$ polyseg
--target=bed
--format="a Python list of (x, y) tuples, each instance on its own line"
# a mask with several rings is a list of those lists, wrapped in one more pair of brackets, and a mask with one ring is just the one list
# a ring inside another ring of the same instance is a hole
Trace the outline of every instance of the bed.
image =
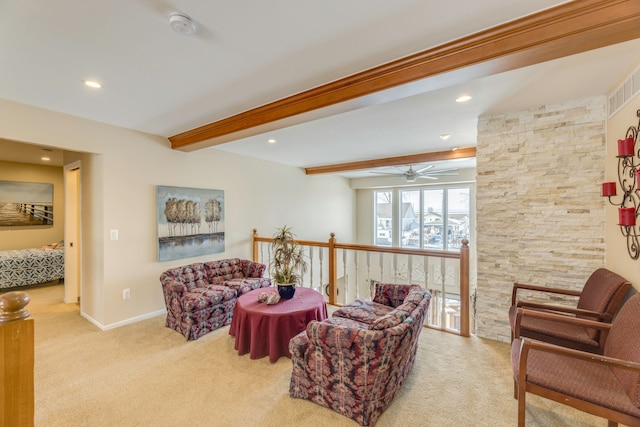
[(0, 290), (11, 288), (53, 282), (57, 282), (64, 278), (64, 252), (63, 245), (54, 244), (38, 248), (0, 251)]

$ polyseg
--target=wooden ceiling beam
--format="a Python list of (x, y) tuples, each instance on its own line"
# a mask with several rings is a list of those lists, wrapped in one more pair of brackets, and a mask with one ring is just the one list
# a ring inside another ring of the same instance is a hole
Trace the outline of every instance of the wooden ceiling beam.
[[(431, 90), (487, 76), (634, 39), (640, 38), (640, 0), (575, 0), (424, 51), (335, 81), (170, 137), (171, 148), (187, 151), (213, 146), (239, 138), (263, 133), (267, 128), (271, 130), (303, 122), (305, 114), (312, 112), (315, 119), (322, 115), (323, 109), (356, 100), (360, 101), (371, 95), (427, 80)], [(350, 109), (361, 108), (367, 102), (354, 102)], [(379, 99), (365, 99), (375, 104), (383, 101)]]
[(417, 154), (368, 160), (305, 168), (305, 172), (307, 175), (350, 171), (368, 169), (378, 167), (382, 167), (414, 164), (428, 162), (468, 158), (472, 158), (476, 156), (476, 147), (470, 147), (454, 150)]

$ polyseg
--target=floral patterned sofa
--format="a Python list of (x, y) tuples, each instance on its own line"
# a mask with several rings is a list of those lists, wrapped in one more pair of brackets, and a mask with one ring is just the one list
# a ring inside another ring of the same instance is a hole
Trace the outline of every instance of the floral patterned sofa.
[(197, 339), (203, 335), (225, 325), (230, 324), (237, 297), (254, 289), (271, 286), (271, 279), (262, 277), (266, 268), (264, 264), (236, 258), (192, 264), (171, 269), (162, 273), (160, 277), (167, 309), (166, 326), (183, 334), (187, 340)]
[(359, 299), (334, 312), (332, 317), (321, 322), (311, 321), (305, 330), (290, 340), (289, 346), (293, 365), (290, 386), (290, 396), (309, 400), (332, 409), (354, 420), (364, 426), (373, 426), (381, 414), (390, 404), (413, 365), (418, 345), (418, 340), (431, 299), (431, 294), (417, 285), (401, 285), (376, 283), (373, 301)]

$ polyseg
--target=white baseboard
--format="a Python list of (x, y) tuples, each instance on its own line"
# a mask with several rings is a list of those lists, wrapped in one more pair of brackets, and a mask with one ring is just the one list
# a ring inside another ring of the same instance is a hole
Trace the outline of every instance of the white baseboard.
[(82, 311), (80, 315), (103, 331), (111, 330), (125, 325), (135, 323), (139, 321), (155, 317), (161, 315), (166, 314), (166, 309), (163, 309), (152, 312), (138, 316), (114, 323), (107, 325), (103, 325)]

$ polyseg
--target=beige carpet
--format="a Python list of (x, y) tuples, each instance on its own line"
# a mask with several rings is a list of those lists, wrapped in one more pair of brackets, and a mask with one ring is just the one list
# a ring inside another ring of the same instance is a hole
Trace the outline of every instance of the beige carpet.
[[(35, 321), (35, 420), (38, 427), (71, 426), (255, 426), (356, 427), (356, 423), (328, 409), (304, 400), (290, 398), (288, 394), (291, 359), (281, 358), (272, 365), (267, 358), (251, 361), (247, 355), (240, 356), (233, 350), (234, 340), (228, 334), (228, 327), (217, 330), (196, 341), (187, 342), (180, 334), (165, 327), (163, 316), (104, 332), (81, 317), (77, 306), (63, 303), (63, 286), (57, 286), (28, 290), (32, 300), (28, 307)], [(451, 334), (425, 329), (420, 336), (420, 345), (413, 369), (393, 402), (376, 424), (380, 427), (445, 426), (516, 426), (516, 402), (513, 397), (507, 345), (474, 337), (466, 339)], [(606, 421), (531, 395), (528, 399), (527, 421), (529, 426), (603, 426)]]

